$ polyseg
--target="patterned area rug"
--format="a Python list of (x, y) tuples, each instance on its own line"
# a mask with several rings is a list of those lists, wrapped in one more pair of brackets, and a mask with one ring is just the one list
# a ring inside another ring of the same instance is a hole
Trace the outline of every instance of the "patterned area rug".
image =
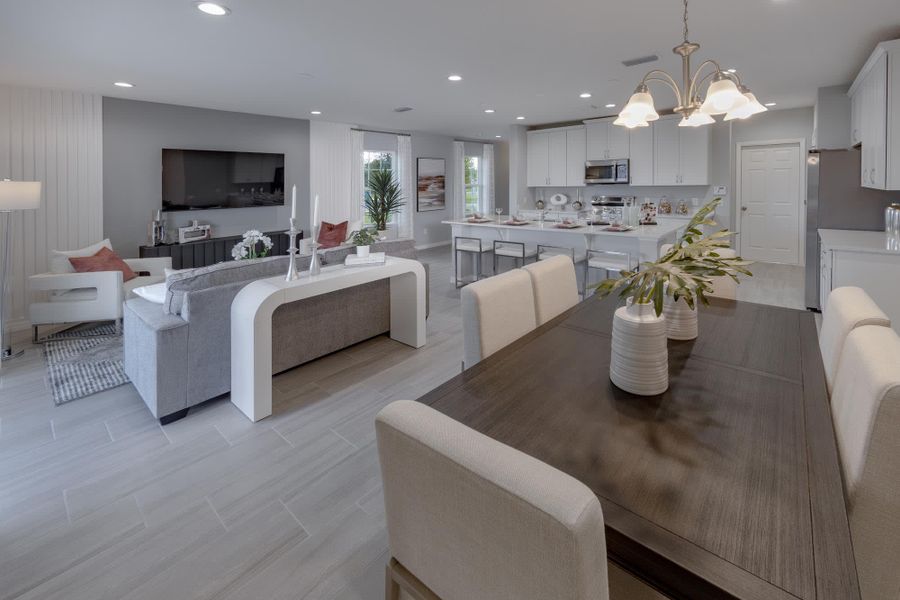
[(123, 341), (121, 335), (115, 335), (115, 327), (112, 322), (80, 326), (51, 336), (44, 342), (44, 353), (48, 367), (48, 380), (55, 404), (59, 405), (131, 382), (124, 372), (123, 357)]

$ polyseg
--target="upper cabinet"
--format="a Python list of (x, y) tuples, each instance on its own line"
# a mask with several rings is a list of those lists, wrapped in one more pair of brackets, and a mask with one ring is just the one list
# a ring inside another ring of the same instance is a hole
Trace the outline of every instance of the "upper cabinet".
[(613, 125), (614, 118), (608, 118), (585, 121), (586, 131), (586, 160), (626, 159), (630, 156), (628, 128)]
[(711, 127), (678, 127), (681, 116), (675, 115), (662, 118), (652, 124), (654, 141), (653, 166), (653, 185), (709, 185), (709, 150)]
[(848, 92), (851, 98), (851, 137), (852, 145), (862, 145), (860, 182), (863, 187), (886, 190), (900, 190), (900, 40), (880, 43), (867, 61)]
[(584, 185), (585, 127), (573, 127), (569, 128), (531, 131), (527, 132), (527, 168), (526, 179), (528, 187), (572, 187)]
[(654, 186), (654, 141), (653, 126), (632, 128), (628, 133), (630, 148), (629, 147), (630, 161), (629, 168), (631, 181), (631, 185), (638, 186)]

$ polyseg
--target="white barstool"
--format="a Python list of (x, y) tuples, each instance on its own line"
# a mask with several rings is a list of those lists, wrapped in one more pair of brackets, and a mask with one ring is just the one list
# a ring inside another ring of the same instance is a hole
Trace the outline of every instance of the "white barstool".
[(626, 252), (603, 250), (596, 250), (588, 249), (586, 253), (586, 259), (583, 271), (584, 279), (582, 285), (582, 296), (586, 298), (586, 292), (590, 277), (590, 273), (592, 269), (605, 271), (606, 278), (609, 278), (612, 272), (619, 273), (632, 270), (634, 267), (631, 254)]
[(491, 252), (491, 248), (484, 246), (480, 238), (457, 236), (454, 240), (455, 285), (457, 289), (466, 285), (460, 277), (460, 258), (461, 254), (475, 257), (475, 267), (474, 280), (477, 281), (483, 277), (482, 262), (482, 257), (484, 253)]
[(900, 571), (897, 567), (897, 557), (900, 553), (900, 420), (900, 339), (893, 330), (887, 327), (868, 325), (853, 329), (846, 337), (836, 375), (831, 400), (834, 426), (844, 479), (853, 549), (855, 555), (861, 599), (896, 598), (900, 585)]
[(528, 248), (525, 243), (508, 241), (495, 240), (493, 243), (493, 275), (499, 274), (498, 267), (498, 257), (505, 257), (513, 259), (515, 267), (520, 267), (525, 265), (527, 259), (537, 257), (537, 250), (534, 248)]

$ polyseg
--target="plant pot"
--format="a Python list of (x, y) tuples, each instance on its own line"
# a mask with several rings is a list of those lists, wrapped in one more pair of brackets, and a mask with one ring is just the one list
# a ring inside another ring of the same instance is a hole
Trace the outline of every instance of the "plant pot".
[(668, 361), (666, 327), (666, 320), (664, 316), (657, 317), (652, 304), (634, 303), (633, 298), (629, 298), (625, 307), (617, 309), (614, 316), (610, 365), (610, 378), (613, 384), (625, 391), (633, 394), (646, 396), (661, 394), (668, 388)]
[(364, 246), (356, 246), (356, 253), (358, 257), (368, 257), (370, 253), (370, 248), (369, 244)]
[(377, 230), (377, 233), (379, 240), (386, 240), (388, 237), (388, 230), (386, 229), (384, 230)]
[(690, 340), (698, 338), (698, 320), (696, 306), (695, 302), (695, 308), (691, 308), (683, 298), (679, 298), (677, 302), (670, 296), (666, 295), (664, 303), (663, 314), (665, 318), (668, 338), (674, 340)]

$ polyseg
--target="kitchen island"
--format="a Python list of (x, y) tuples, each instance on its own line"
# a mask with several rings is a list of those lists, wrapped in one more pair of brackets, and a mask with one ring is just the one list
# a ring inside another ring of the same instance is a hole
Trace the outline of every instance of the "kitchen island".
[[(507, 225), (502, 223), (510, 218), (504, 215), (485, 223), (473, 223), (466, 220), (452, 220), (442, 222), (451, 226), (453, 240), (457, 237), (481, 238), (484, 248), (492, 248), (494, 240), (526, 243), (526, 248), (533, 249), (539, 244), (575, 249), (575, 254), (583, 256), (586, 249), (625, 252), (631, 255), (633, 262), (643, 262), (658, 259), (660, 245), (674, 242), (677, 232), (687, 224), (683, 219), (659, 218), (656, 225), (641, 225), (628, 232), (610, 232), (605, 225), (587, 225), (571, 229), (558, 228), (553, 221), (536, 221), (523, 225)], [(455, 251), (453, 259), (453, 273), (457, 272)]]

